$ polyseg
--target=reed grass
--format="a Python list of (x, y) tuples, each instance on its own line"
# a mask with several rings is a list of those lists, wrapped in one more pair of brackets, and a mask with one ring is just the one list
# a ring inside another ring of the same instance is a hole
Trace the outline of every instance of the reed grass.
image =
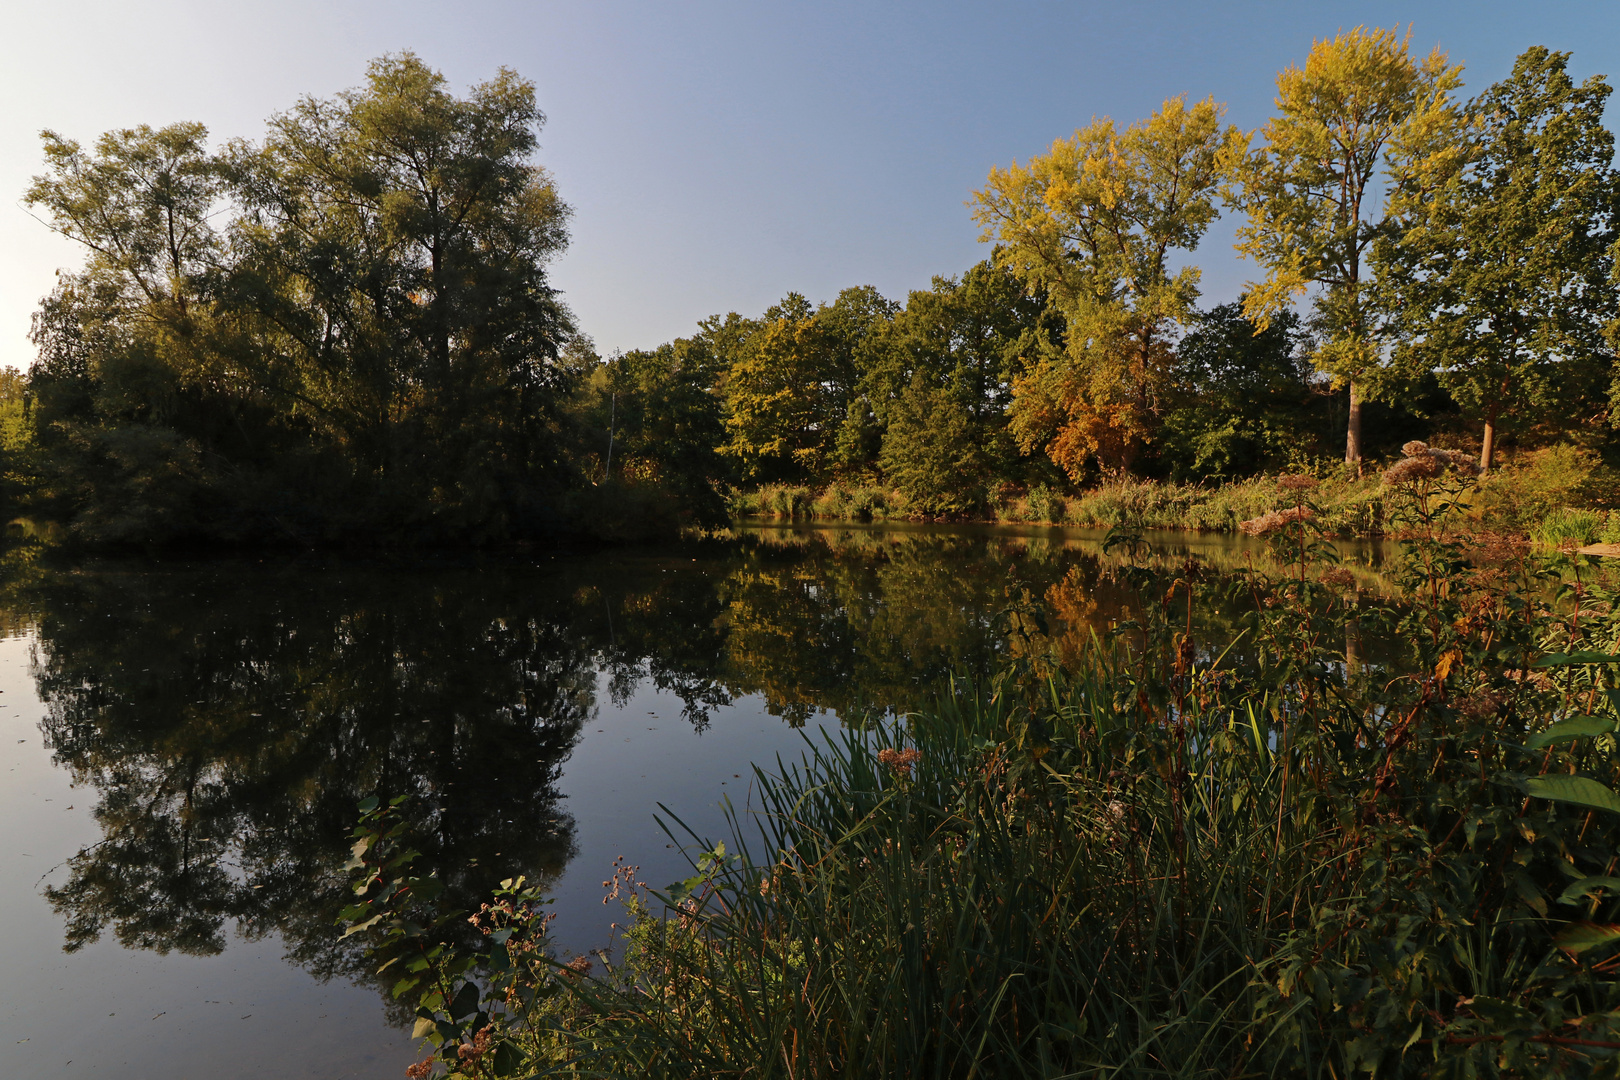
[[(929, 710), (807, 742), (803, 759), (756, 767), (754, 800), (731, 810), (729, 837), (696, 837), (669, 813), (666, 829), (694, 855), (694, 877), (670, 892), (629, 887), (631, 924), (622, 957), (593, 979), (536, 959), (518, 991), (466, 1022), (447, 1014), (448, 988), (424, 1006), (440, 1068), (454, 1075), (494, 1075), (499, 1051), (518, 1075), (782, 1077), (1086, 1077), (1611, 1076), (1620, 1058), (1620, 922), (1620, 765), (1614, 752), (1620, 694), (1610, 661), (1620, 634), (1614, 589), (1576, 573), (1559, 606), (1545, 604), (1546, 569), (1515, 548), (1493, 562), (1448, 541), (1443, 516), (1463, 512), (1461, 486), (1402, 490), (1408, 531), (1397, 574), (1404, 594), (1388, 601), (1356, 593), (1304, 515), (1273, 532), (1277, 572), (1211, 580), (1193, 562), (1174, 569), (1140, 559), (1141, 535), (1111, 535), (1143, 600), (1143, 618), (1059, 668), (1034, 616), (1012, 620), (1006, 668), (988, 683), (952, 683)], [(1198, 642), (1191, 632), (1194, 594), (1224, 588), (1251, 601), (1241, 642)], [(1400, 643), (1399, 658), (1375, 669), (1363, 660), (1360, 640), (1373, 634)], [(379, 873), (379, 898), (405, 895)]]
[(1531, 539), (1544, 546), (1557, 548), (1566, 544), (1585, 545), (1597, 540), (1605, 533), (1608, 515), (1600, 511), (1565, 507), (1554, 510), (1541, 520), (1532, 530)]

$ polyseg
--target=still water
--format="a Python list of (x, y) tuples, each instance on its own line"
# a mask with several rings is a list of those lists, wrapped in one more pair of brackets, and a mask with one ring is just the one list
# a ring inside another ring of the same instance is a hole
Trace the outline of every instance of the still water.
[[(682, 854), (655, 822), (662, 804), (702, 835), (722, 836), (722, 800), (746, 804), (752, 763), (769, 764), (847, 720), (917, 705), (948, 671), (992, 668), (1009, 606), (1036, 602), (1050, 612), (1059, 647), (1129, 615), (1129, 599), (1095, 533), (1061, 529), (753, 526), (720, 540), (664, 549), (431, 566), (294, 561), (48, 565), (19, 560), (0, 590), (0, 972), (0, 1072), (34, 1078), (399, 1077), (415, 1055), (400, 1012), (332, 923), (346, 900), (347, 835), (361, 797), (409, 794), (425, 857), (461, 906), (474, 906), (495, 881), (517, 872), (545, 882), (556, 899), (554, 931), (563, 950), (582, 952), (610, 944), (616, 907), (603, 905), (602, 880), (621, 854), (655, 885), (687, 876)], [(1158, 536), (1153, 541), (1172, 558), (1194, 553), (1228, 570), (1263, 557), (1258, 548), (1230, 538)], [(1375, 585), (1376, 549), (1350, 551)], [(1220, 612), (1199, 614), (1218, 637)]]

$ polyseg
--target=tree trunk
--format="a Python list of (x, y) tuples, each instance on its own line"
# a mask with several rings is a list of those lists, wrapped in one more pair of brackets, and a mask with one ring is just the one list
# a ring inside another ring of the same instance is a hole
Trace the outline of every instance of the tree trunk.
[(1480, 462), (1481, 473), (1489, 473), (1494, 465), (1496, 409), (1492, 408), (1488, 413), (1484, 424)]
[(1362, 441), (1362, 409), (1363, 403), (1354, 380), (1349, 383), (1349, 395), (1347, 437), (1345, 455), (1345, 463), (1356, 465), (1359, 471), (1362, 455), (1361, 449)]
[(1347, 618), (1344, 624), (1345, 676), (1347, 683), (1355, 680), (1362, 670), (1362, 642), (1359, 621), (1355, 618)]

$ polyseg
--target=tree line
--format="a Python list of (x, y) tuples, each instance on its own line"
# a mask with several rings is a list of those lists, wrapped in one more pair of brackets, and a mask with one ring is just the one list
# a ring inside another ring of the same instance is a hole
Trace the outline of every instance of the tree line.
[[(999, 485), (1089, 484), (1106, 475), (1218, 480), (1321, 463), (1341, 444), (1350, 468), (1435, 428), (1479, 448), (1482, 468), (1493, 468), (1503, 433), (1528, 444), (1572, 435), (1603, 441), (1609, 420), (1619, 308), (1615, 267), (1620, 181), (1602, 111), (1610, 90), (1600, 75), (1575, 84), (1565, 54), (1534, 47), (1519, 57), (1510, 76), (1470, 101), (1459, 98), (1460, 69), (1438, 52), (1418, 58), (1393, 31), (1359, 29), (1316, 43), (1305, 63), (1278, 76), (1277, 116), (1252, 136), (1224, 123), (1222, 106), (1176, 98), (1134, 125), (1099, 119), (1025, 163), (992, 170), (971, 208), (995, 254), (960, 278), (941, 278), (898, 305), (863, 287), (815, 310), (795, 294), (757, 319), (709, 319), (692, 338), (610, 360), (608, 385), (622, 395), (686, 373), (713, 386), (705, 422), (715, 470), (728, 465), (738, 482), (879, 479), (898, 487), (927, 513), (980, 511)], [(1237, 249), (1264, 271), (1237, 302), (1200, 311), (1199, 270), (1186, 261), (1223, 208), (1242, 214)]]
[[(665, 346), (599, 358), (546, 276), (567, 238), (568, 209), (533, 157), (541, 116), (532, 86), (506, 70), (460, 99), (411, 54), (375, 61), (364, 87), (275, 116), (264, 139), (209, 150), (197, 124), (109, 133), (90, 151), (47, 131), (48, 167), (26, 198), (91, 254), (40, 306), (33, 332), (40, 356), (13, 398), (26, 398), (34, 507), (91, 539), (507, 540), (585, 526), (633, 533), (648, 522), (723, 521), (727, 488), (765, 483), (875, 482), (899, 488), (923, 514), (971, 515), (1018, 487), (1084, 485), (1110, 475), (1221, 480), (1337, 459), (1352, 469), (1415, 436), (1446, 432), (1493, 467), (1502, 441), (1607, 440), (1620, 323), (1615, 264), (1620, 185), (1603, 111), (1610, 89), (1601, 75), (1575, 83), (1565, 54), (1532, 47), (1504, 80), (1465, 100), (1460, 69), (1438, 51), (1420, 57), (1393, 31), (1360, 28), (1315, 43), (1304, 64), (1279, 74), (1275, 116), (1252, 135), (1225, 123), (1222, 105), (1178, 98), (1129, 126), (1100, 118), (1025, 163), (994, 169), (970, 203), (992, 257), (896, 302), (863, 285), (816, 306), (795, 292), (756, 318), (716, 315)], [(1193, 252), (1223, 209), (1242, 215), (1237, 248), (1262, 271), (1237, 302), (1203, 310)]]

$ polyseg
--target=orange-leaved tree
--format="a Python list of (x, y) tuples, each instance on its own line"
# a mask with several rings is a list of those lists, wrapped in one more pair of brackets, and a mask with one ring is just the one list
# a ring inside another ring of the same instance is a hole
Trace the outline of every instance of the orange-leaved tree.
[(1180, 97), (1169, 99), (1157, 113), (1122, 130), (1106, 117), (1053, 144), (1049, 153), (992, 173), (971, 204), (984, 240), (997, 242), (997, 261), (1018, 273), (1029, 286), (1044, 288), (1066, 319), (1067, 333), (1063, 350), (1052, 350), (1015, 382), (1011, 428), (1026, 454), (1041, 448), (1077, 482), (1092, 457), (1107, 471), (1124, 471), (1152, 440), (1178, 328), (1194, 308), (1200, 271), (1188, 266), (1172, 273), (1169, 262), (1172, 250), (1192, 251), (1216, 214), (1215, 193), (1246, 145), (1236, 128), (1221, 123), (1224, 108), (1209, 99), (1190, 105)]

